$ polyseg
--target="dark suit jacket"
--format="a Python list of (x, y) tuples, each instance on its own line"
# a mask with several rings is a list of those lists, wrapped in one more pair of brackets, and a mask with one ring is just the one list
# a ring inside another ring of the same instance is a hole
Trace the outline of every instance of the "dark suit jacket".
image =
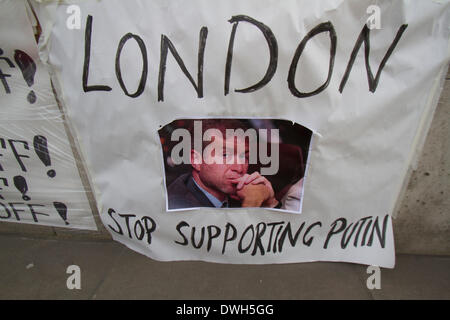
[[(180, 209), (184, 208), (207, 207), (215, 207), (202, 191), (198, 187), (194, 182), (193, 178), (191, 173), (187, 173), (182, 175), (173, 181), (167, 189), (168, 203), (168, 209)], [(236, 201), (232, 201), (230, 200), (230, 207), (240, 207), (240, 203)]]

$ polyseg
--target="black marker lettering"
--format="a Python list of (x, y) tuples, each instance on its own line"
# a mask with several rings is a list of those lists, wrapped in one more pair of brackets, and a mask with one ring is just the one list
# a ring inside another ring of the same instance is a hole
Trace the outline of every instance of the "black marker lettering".
[(2, 73), (4, 72), (0, 69), (0, 80), (3, 85), (4, 89), (5, 89), (5, 93), (10, 94), (11, 92), (11, 91), (8, 84), (6, 80), (7, 77), (11, 77), (11, 74)]
[[(219, 227), (213, 225), (209, 225), (207, 229), (208, 229), (208, 236), (207, 251), (209, 252), (211, 248), (212, 244), (212, 240), (220, 235), (221, 231)], [(215, 230), (214, 234), (213, 232), (213, 227)]]
[(228, 21), (233, 24), (232, 31), (230, 36), (225, 71), (225, 75), (224, 94), (227, 95), (229, 91), (231, 69), (235, 35), (239, 22), (244, 21), (252, 24), (258, 28), (263, 34), (268, 44), (270, 56), (269, 65), (263, 78), (257, 83), (244, 89), (236, 89), (235, 92), (247, 93), (255, 91), (265, 86), (272, 78), (276, 72), (278, 59), (278, 47), (276, 39), (270, 28), (264, 24), (248, 16), (242, 15), (234, 16)]
[(256, 227), (256, 235), (253, 252), (252, 251), (252, 256), (256, 255), (256, 251), (257, 252), (259, 248), (262, 256), (263, 254), (264, 256), (265, 252), (264, 247), (263, 247), (261, 239), (265, 232), (266, 228), (266, 224), (263, 222), (259, 223), (258, 223)]
[[(8, 203), (13, 212), (15, 216), (17, 221), (20, 221), (21, 220), (19, 216), (19, 212), (24, 212), (24, 210), (18, 209), (15, 208), (15, 205), (22, 205), (23, 207), (24, 203), (15, 203), (9, 202), (11, 203)], [(35, 222), (37, 222), (36, 219)]]
[[(31, 89), (34, 83), (34, 79), (36, 72), (37, 68), (35, 63), (31, 57), (25, 52), (20, 50), (15, 50), (14, 55), (14, 59), (16, 63), (21, 71), (24, 79), (27, 84)], [(35, 93), (32, 89), (27, 96), (28, 102), (32, 104), (35, 103), (37, 98)]]
[(202, 27), (200, 31), (199, 39), (198, 60), (197, 85), (195, 82), (178, 53), (175, 47), (167, 36), (161, 34), (161, 43), (160, 64), (158, 82), (158, 101), (164, 101), (164, 84), (166, 67), (168, 51), (169, 49), (182, 71), (188, 79), (193, 86), (197, 93), (198, 98), (203, 98), (203, 75), (204, 53), (208, 31), (207, 27)]
[(345, 230), (342, 236), (341, 241), (341, 248), (344, 249), (346, 248), (350, 240), (358, 225), (359, 221), (355, 223), (349, 235), (347, 236), (348, 231), (349, 231), (353, 224), (354, 223), (350, 223)]
[(201, 248), (202, 245), (204, 240), (205, 231), (205, 227), (202, 227), (201, 230), (201, 236), (199, 241), (197, 245), (195, 242), (195, 234), (196, 228), (194, 227), (192, 227), (191, 235), (191, 239), (193, 247), (197, 249)]
[(184, 241), (183, 242), (175, 241), (175, 243), (182, 245), (188, 245), (188, 240), (185, 235), (181, 232), (181, 228), (185, 227), (189, 227), (189, 224), (186, 222), (185, 221), (181, 221), (176, 227), (176, 229), (182, 237)]
[[(226, 246), (226, 243), (232, 241), (236, 239), (237, 235), (237, 231), (235, 227), (230, 223), (227, 223), (225, 229), (224, 239), (222, 251), (222, 254), (224, 254)], [(230, 232), (231, 229), (232, 230), (232, 234), (233, 235), (229, 236)]]
[[(332, 223), (332, 228), (329, 232), (327, 236), (326, 240), (323, 247), (325, 249), (327, 249), (329, 241), (333, 235), (334, 235), (341, 232), (345, 229), (347, 222), (348, 221), (344, 218), (339, 218)], [(336, 231), (336, 227), (338, 222), (340, 222), (341, 223), (338, 229)]]
[[(249, 225), (244, 231), (239, 242), (238, 246), (238, 250), (240, 253), (244, 253), (249, 250), (253, 242), (254, 236), (255, 236), (254, 227), (253, 225)], [(247, 247), (244, 249), (242, 246), (243, 241), (246, 235), (250, 230), (252, 233), (251, 239)]]
[[(11, 77), (11, 75), (9, 74), (4, 74), (0, 68), (0, 80), (2, 83), (6, 93), (8, 94), (11, 93), (9, 86), (6, 80), (7, 77)], [(15, 68), (15, 67), (11, 60), (7, 57), (0, 57), (0, 61), (1, 60), (7, 61), (6, 62), (10, 68)], [(0, 56), (3, 55), (3, 51), (0, 47)]]
[[(6, 149), (6, 144), (4, 139), (2, 138), (0, 138), (0, 146), (4, 149)], [(0, 171), (4, 171), (3, 167), (2, 167), (0, 163)], [(2, 156), (4, 155), (0, 153), (0, 156)]]
[(312, 229), (316, 226), (322, 227), (322, 223), (320, 222), (315, 222), (307, 228), (304, 234), (303, 239), (303, 244), (309, 247), (311, 245), (314, 238), (312, 235), (307, 241), (306, 238), (307, 236), (311, 230)]
[[(283, 222), (276, 222), (272, 223), (269, 223), (266, 225), (271, 227), (270, 233), (269, 240), (267, 247), (267, 252), (269, 252), (271, 251), (271, 247), (273, 235), (274, 228), (279, 225), (283, 225), (285, 223)], [(277, 237), (275, 238), (274, 247), (274, 252), (276, 252), (276, 245), (275, 247)], [(279, 234), (281, 227), (278, 231), (277, 235)]]
[(83, 70), (82, 81), (82, 85), (84, 92), (95, 91), (112, 91), (111, 87), (104, 85), (88, 85), (89, 68), (90, 62), (91, 43), (92, 27), (92, 23), (93, 17), (90, 15), (88, 15), (86, 24), (85, 37), (85, 50)]
[[(6, 178), (4, 178), (0, 177), (0, 182), (1, 180), (4, 186), (8, 186), (8, 183)], [(3, 199), (4, 200), (3, 196), (0, 194), (0, 199)], [(0, 187), (0, 192), (3, 188)]]
[(118, 229), (119, 230), (114, 229), (111, 225), (108, 225), (109, 228), (116, 233), (120, 235), (123, 235), (123, 233), (122, 229), (120, 225), (117, 221), (113, 216), (113, 213), (116, 213), (114, 209), (110, 208), (109, 210), (108, 208), (108, 214), (115, 223)]
[(373, 220), (369, 220), (369, 221), (365, 229), (362, 240), (361, 245), (361, 246), (365, 246), (366, 244), (366, 237), (370, 228), (371, 224), (372, 226)]
[(22, 158), (29, 158), (29, 156), (27, 155), (19, 154), (16, 149), (15, 144), (16, 143), (21, 143), (24, 145), (24, 149), (27, 150), (29, 150), (28, 144), (26, 141), (20, 140), (15, 140), (9, 139), (8, 141), (11, 148), (16, 159), (20, 166), (22, 170), (22, 171), (27, 172), (26, 168), (24, 164), (21, 159)]
[(378, 221), (378, 217), (376, 217), (376, 218), (373, 225), (372, 231), (367, 244), (368, 246), (372, 246), (374, 234), (375, 230), (379, 241), (382, 248), (385, 248), (386, 235), (387, 225), (389, 217), (389, 215), (385, 215), (383, 222), (383, 228), (381, 231), (380, 229)]
[(278, 240), (282, 230), (283, 230), (283, 226), (282, 225), (279, 227), (274, 240), (273, 243), (273, 253), (277, 253), (278, 249), (277, 251), (277, 246), (279, 243), (279, 241)]
[(147, 243), (150, 244), (151, 244), (152, 239), (152, 235), (151, 235), (156, 229), (156, 223), (151, 217), (145, 216), (140, 219), (144, 222), (145, 233), (147, 234)]
[(380, 64), (377, 73), (374, 79), (370, 64), (369, 58), (370, 52), (370, 30), (365, 24), (356, 42), (352, 52), (345, 72), (340, 84), (339, 91), (341, 94), (343, 91), (345, 86), (362, 43), (364, 43), (365, 51), (365, 63), (369, 87), (370, 92), (375, 92), (380, 78), (381, 73), (386, 63), (396, 46), (402, 36), (408, 25), (404, 23), (399, 29), (393, 41), (385, 55)]
[(366, 217), (359, 220), (361, 222), (359, 226), (358, 230), (355, 236), (354, 242), (353, 243), (354, 247), (357, 247), (359, 236), (363, 226), (364, 226), (364, 225), (366, 221), (367, 220), (373, 217), (370, 216), (368, 217)]
[[(297, 48), (295, 53), (289, 70), (288, 77), (288, 85), (291, 92), (294, 96), (301, 98), (309, 97), (317, 94), (321, 92), (326, 89), (330, 82), (333, 70), (334, 63), (336, 52), (337, 38), (334, 27), (331, 22), (326, 22), (317, 26), (308, 33), (303, 39)], [(295, 83), (295, 77), (297, 69), (298, 62), (303, 51), (308, 41), (312, 38), (318, 34), (323, 32), (328, 32), (330, 37), (331, 46), (330, 47), (330, 52), (329, 67), (327, 79), (325, 83), (315, 90), (311, 92), (305, 93), (301, 92), (296, 88)]]
[(132, 237), (129, 221), (130, 218), (136, 217), (136, 215), (132, 214), (119, 214), (120, 217), (125, 218), (126, 226), (127, 226), (128, 234), (129, 238), (132, 239)]
[[(139, 36), (129, 33), (128, 33), (122, 37), (119, 43), (116, 55), (115, 64), (115, 68), (116, 76), (123, 91), (127, 96), (135, 98), (141, 95), (144, 90), (147, 78), (148, 68), (148, 64), (147, 53), (145, 45), (143, 41)], [(140, 49), (142, 57), (143, 65), (141, 74), (141, 78), (137, 89), (135, 93), (130, 94), (124, 84), (121, 71), (120, 62), (120, 58), (122, 50), (126, 42), (132, 38), (137, 42)]]
[[(142, 224), (138, 219), (135, 223), (134, 228), (134, 233), (136, 237), (138, 240), (142, 240), (144, 236), (145, 232), (144, 228)], [(140, 230), (138, 233), (137, 227), (139, 227), (139, 231)]]
[(283, 247), (286, 236), (288, 236), (289, 242), (290, 242), (292, 247), (294, 247), (301, 232), (305, 225), (304, 221), (298, 229), (294, 237), (292, 235), (291, 225), (289, 221), (281, 234), (279, 239), (278, 242), (279, 252), (282, 252)]
[(3, 208), (3, 210), (6, 214), (6, 216), (1, 216), (0, 214), (0, 218), (3, 219), (9, 219), (11, 217), (11, 213), (7, 207), (7, 206), (0, 202), (0, 206), (4, 207)]
[(34, 221), (37, 222), (38, 222), (37, 215), (40, 215), (49, 216), (49, 214), (46, 214), (34, 211), (34, 208), (32, 207), (45, 207), (44, 205), (34, 204), (27, 204), (27, 205), (29, 208)]

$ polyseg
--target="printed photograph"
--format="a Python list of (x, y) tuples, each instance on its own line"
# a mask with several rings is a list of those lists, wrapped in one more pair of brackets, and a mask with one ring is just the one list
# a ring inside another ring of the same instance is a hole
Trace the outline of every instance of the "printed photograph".
[(207, 118), (203, 119), (178, 119), (164, 126), (158, 131), (161, 143), (165, 175), (165, 180), (167, 211), (183, 210), (205, 207), (226, 209), (248, 207), (260, 207), (283, 210), (287, 212), (301, 213), (303, 194), (305, 184), (309, 149), (312, 136), (312, 130), (291, 121), (275, 119), (236, 119), (224, 118), (216, 119)]

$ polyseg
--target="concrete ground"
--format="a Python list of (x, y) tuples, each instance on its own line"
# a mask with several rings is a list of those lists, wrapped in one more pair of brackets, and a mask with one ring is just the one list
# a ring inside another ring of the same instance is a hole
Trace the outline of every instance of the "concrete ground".
[[(366, 283), (368, 278), (367, 266), (344, 263), (329, 263), (323, 262), (275, 265), (230, 265), (199, 262), (158, 262), (141, 255), (116, 242), (110, 241), (91, 241), (57, 240), (26, 238), (10, 235), (0, 235), (0, 299), (206, 299), (365, 299), (450, 299), (450, 256), (398, 255), (395, 269), (381, 269), (381, 289), (368, 290)], [(81, 289), (68, 290), (66, 282), (71, 275), (66, 273), (69, 265), (79, 265), (81, 272)]]

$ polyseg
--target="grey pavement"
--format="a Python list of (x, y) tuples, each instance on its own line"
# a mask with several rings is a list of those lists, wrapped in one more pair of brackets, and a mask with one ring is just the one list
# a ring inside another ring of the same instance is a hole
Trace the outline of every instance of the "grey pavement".
[[(450, 256), (397, 255), (396, 267), (392, 269), (381, 269), (381, 289), (368, 290), (366, 283), (368, 277), (367, 266), (345, 263), (318, 262), (275, 265), (235, 265), (198, 262), (158, 262), (137, 253), (116, 242), (110, 241), (53, 240), (28, 238), (11, 235), (0, 235), (0, 299), (205, 299), (252, 299), (256, 300), (275, 299), (450, 299)], [(69, 276), (66, 272), (69, 265), (78, 265), (81, 270), (81, 289), (68, 290), (66, 283)]]

